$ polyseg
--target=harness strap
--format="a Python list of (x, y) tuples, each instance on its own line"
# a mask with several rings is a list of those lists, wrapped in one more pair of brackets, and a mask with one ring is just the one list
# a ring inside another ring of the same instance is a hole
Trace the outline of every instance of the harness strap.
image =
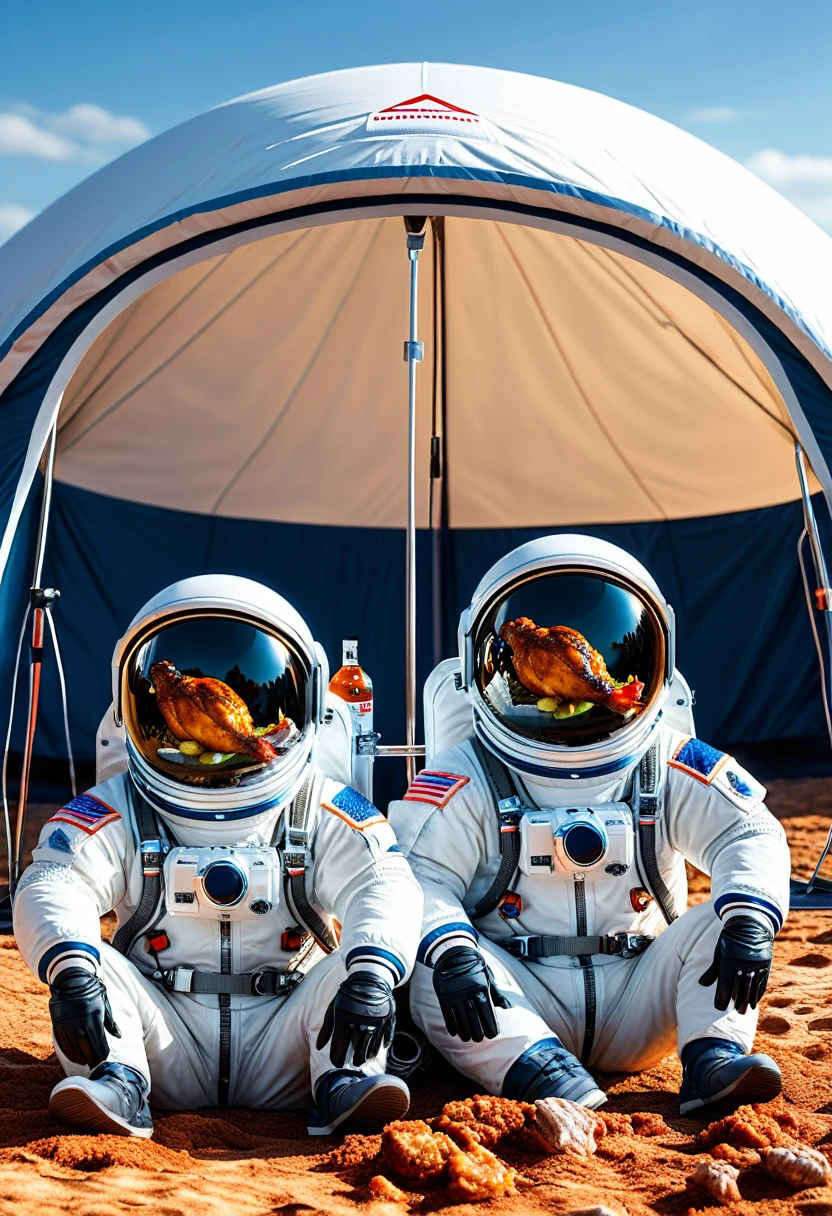
[(473, 749), (488, 782), (497, 814), (500, 837), (500, 862), (498, 871), (489, 889), (469, 913), (472, 921), (485, 916), (496, 908), (509, 888), (519, 863), (520, 849), (519, 826), (522, 812), (520, 802), (513, 783), (505, 766), (483, 746), (479, 739), (475, 737), (471, 740)]
[(594, 936), (573, 936), (523, 935), (491, 939), (513, 956), (525, 959), (537, 959), (558, 956), (578, 957), (598, 955), (615, 956), (629, 958), (643, 953), (655, 939), (651, 936), (623, 932), (612, 935)]
[(658, 743), (654, 742), (640, 762), (633, 789), (633, 809), (638, 825), (638, 846), (643, 878), (649, 891), (653, 895), (666, 922), (670, 925), (678, 916), (673, 897), (663, 879), (658, 866), (656, 847), (656, 824), (659, 811), (658, 786)]
[(154, 808), (135, 789), (132, 780), (128, 777), (125, 784), (126, 794), (138, 832), (142, 864), (142, 889), (139, 904), (130, 919), (118, 929), (112, 940), (112, 946), (126, 957), (135, 941), (154, 919), (163, 891), (162, 864), (162, 846)]
[(153, 973), (153, 979), (162, 984), (168, 991), (209, 995), (218, 994), (241, 995), (288, 995), (304, 978), (303, 973), (266, 970), (253, 973), (230, 974), (218, 973), (183, 967)]
[(328, 954), (337, 949), (337, 944), (329, 928), (309, 902), (306, 886), (306, 875), (310, 862), (308, 820), (313, 801), (313, 788), (317, 790), (316, 774), (312, 772), (304, 782), (288, 810), (281, 861), (284, 877), (284, 888), (288, 906), (299, 925), (312, 935), (323, 951)]

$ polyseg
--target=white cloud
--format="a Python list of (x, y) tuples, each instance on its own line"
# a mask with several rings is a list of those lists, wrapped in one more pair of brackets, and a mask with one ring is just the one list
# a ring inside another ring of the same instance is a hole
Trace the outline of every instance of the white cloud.
[(64, 113), (48, 117), (46, 121), (52, 130), (69, 137), (93, 144), (116, 145), (134, 145), (149, 138), (150, 132), (143, 122), (134, 117), (114, 115), (101, 107), (90, 103), (81, 103), (73, 106)]
[(135, 117), (115, 115), (92, 103), (79, 103), (59, 115), (44, 114), (23, 102), (0, 114), (0, 155), (25, 156), (48, 160), (75, 160), (99, 162), (106, 158), (105, 151), (132, 146), (147, 139), (150, 133), (146, 125)]
[(0, 204), (0, 244), (33, 218), (34, 212), (22, 206), (14, 204)]
[(832, 232), (832, 157), (817, 156), (806, 154), (791, 155), (774, 148), (765, 148), (752, 155), (746, 162), (747, 167), (790, 200), (818, 224)]
[(823, 157), (801, 154), (792, 156), (772, 148), (767, 148), (756, 153), (746, 161), (746, 166), (768, 183), (779, 188), (801, 185), (828, 185), (832, 187), (832, 157)]
[(77, 150), (74, 144), (60, 135), (36, 125), (25, 115), (17, 113), (0, 113), (0, 155), (26, 156), (50, 160), (69, 160), (75, 157)]
[(728, 123), (736, 120), (739, 116), (739, 111), (735, 107), (727, 105), (714, 105), (696, 108), (690, 112), (689, 117), (693, 122), (710, 123)]

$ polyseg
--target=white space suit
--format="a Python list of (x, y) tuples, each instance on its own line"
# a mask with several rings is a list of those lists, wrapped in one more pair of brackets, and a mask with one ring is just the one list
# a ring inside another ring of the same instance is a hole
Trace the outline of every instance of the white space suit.
[[(764, 807), (765, 790), (730, 757), (661, 723), (673, 666), (672, 614), (646, 571), (621, 551), (589, 537), (547, 537), (512, 553), (484, 578), (460, 627), (463, 679), (473, 705), (472, 738), (436, 754), (402, 801), (391, 804), (389, 818), (425, 894), (425, 919), (411, 991), (411, 1009), (430, 1040), (454, 1066), (493, 1093), (518, 1097), (540, 1063), (541, 1046), (556, 1040), (586, 1065), (607, 1071), (633, 1071), (651, 1065), (676, 1045), (681, 1053), (719, 1042), (720, 1061), (750, 1052), (756, 1025), (756, 994), (726, 1009), (715, 1009), (714, 976), (703, 984), (725, 925), (734, 917), (769, 938), (780, 929), (788, 906), (790, 860), (782, 828)], [(467, 1041), (451, 1032), (435, 987), (441, 957), (465, 945), (479, 950), (509, 1008), (496, 1003), (497, 1035)], [(682, 1109), (695, 1109), (730, 1087), (737, 1100), (766, 1099), (779, 1089), (779, 1075), (768, 1057), (753, 1057), (755, 1069), (742, 1064), (682, 1095)], [(586, 638), (605, 652), (611, 671), (617, 650), (629, 648), (614, 684), (641, 683), (642, 712), (626, 715), (580, 700), (579, 693), (610, 697), (590, 670), (606, 674), (582, 646)], [(555, 666), (539, 651), (547, 639), (529, 632), (535, 624), (580, 630), (569, 654), (554, 643)], [(687, 910), (686, 860), (712, 877), (711, 901)], [(597, 1106), (604, 1098), (589, 1078), (577, 1084), (566, 1095)], [(499, 883), (506, 834), (516, 850)], [(502, 803), (489, 775), (495, 764), (506, 785)], [(578, 687), (567, 683), (584, 658), (588, 680)], [(540, 694), (565, 687), (574, 697), (548, 697)], [(526, 680), (536, 695), (526, 698), (517, 676)], [(509, 706), (505, 688), (527, 703)]]
[[(276, 1108), (304, 1105), (314, 1093), (320, 1109), (309, 1130), (323, 1133), (355, 1111), (354, 1098), (329, 1103), (319, 1084), (337, 1074), (341, 1082), (382, 1076), (387, 1046), (378, 1038), (364, 1060), (332, 1062), (321, 1024), (347, 978), (359, 975), (383, 993), (409, 976), (418, 940), (423, 898), (386, 820), (361, 794), (319, 773), (314, 747), (326, 686), (325, 659), (298, 615), (275, 594), (245, 579), (206, 575), (171, 587), (140, 613), (117, 649), (114, 665), (115, 706), (126, 722), (130, 769), (73, 800), (47, 823), (14, 898), (15, 931), (19, 947), (32, 972), (55, 990), (63, 973), (83, 967), (102, 979), (120, 1037), (107, 1032), (108, 1060), (141, 1076), (157, 1107), (180, 1109), (229, 1104)], [(195, 673), (200, 649), (202, 682), (189, 689), (212, 714), (219, 698), (231, 711), (222, 754), (194, 744), (205, 716), (188, 732), (194, 698), (168, 702), (162, 722), (164, 664)], [(61, 1082), (57, 1114), (104, 1130), (150, 1134), (105, 1094), (114, 1118), (86, 1106), (76, 1120), (70, 1108), (80, 1092)], [(404, 1113), (407, 1088), (395, 1077), (358, 1089), (362, 1113), (371, 1120)], [(99, 917), (114, 909), (118, 915), (117, 949), (101, 940)], [(68, 1057), (55, 1042), (67, 1074), (86, 1076), (91, 1069)], [(255, 755), (231, 752), (245, 743)]]

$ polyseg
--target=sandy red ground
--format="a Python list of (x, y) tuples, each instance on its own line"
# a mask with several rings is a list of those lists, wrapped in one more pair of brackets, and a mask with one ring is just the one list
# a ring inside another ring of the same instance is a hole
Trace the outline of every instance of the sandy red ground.
[[(362, 1208), (376, 1216), (407, 1211), (398, 1205), (368, 1201), (367, 1183), (381, 1167), (374, 1159), (380, 1137), (352, 1137), (323, 1142), (307, 1138), (302, 1114), (219, 1110), (157, 1115), (154, 1141), (71, 1135), (47, 1116), (48, 1094), (62, 1074), (52, 1051), (45, 990), (26, 970), (11, 939), (0, 939), (0, 1075), (3, 1081), (0, 1115), (0, 1213), (75, 1213), (79, 1216), (107, 1216), (144, 1210), (165, 1215), (186, 1214), (348, 1214)], [(646, 1073), (602, 1078), (611, 1095), (607, 1110), (661, 1113), (669, 1130), (656, 1137), (609, 1136), (595, 1158), (546, 1157), (522, 1143), (501, 1142), (499, 1154), (519, 1172), (516, 1195), (490, 1204), (448, 1207), (439, 1191), (416, 1204), (415, 1211), (527, 1213), (574, 1213), (602, 1203), (621, 1216), (675, 1216), (713, 1206), (701, 1193), (685, 1189), (703, 1120), (681, 1118), (675, 1113), (680, 1066), (670, 1057)], [(832, 1147), (832, 913), (793, 913), (777, 942), (774, 977), (763, 1004), (758, 1045), (777, 1059), (785, 1076), (783, 1103), (798, 1115), (805, 1140)], [(832, 782), (811, 781), (776, 785), (770, 804), (784, 820), (792, 848), (794, 869), (805, 874), (817, 857), (832, 815)], [(754, 1169), (739, 1180), (743, 1200), (732, 1212), (832, 1216), (832, 1187), (793, 1193)], [(415, 1086), (413, 1117), (437, 1114), (445, 1101), (473, 1093), (473, 1087), (444, 1067), (436, 1069)], [(696, 875), (693, 898), (704, 898), (707, 881)]]

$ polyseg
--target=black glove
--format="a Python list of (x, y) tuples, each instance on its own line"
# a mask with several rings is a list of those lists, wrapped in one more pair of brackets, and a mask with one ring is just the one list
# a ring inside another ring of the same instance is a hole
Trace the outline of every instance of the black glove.
[(738, 915), (730, 918), (722, 929), (710, 967), (698, 982), (705, 987), (717, 982), (714, 1003), (717, 1009), (726, 1010), (732, 1001), (738, 1013), (743, 1014), (750, 1008), (754, 1009), (765, 992), (771, 967), (773, 950), (773, 930), (750, 916)]
[(122, 1035), (114, 1021), (105, 986), (97, 976), (82, 968), (68, 968), (61, 972), (50, 986), (51, 997), (49, 1007), (56, 1044), (72, 1062), (92, 1068), (108, 1058), (109, 1050), (105, 1030), (119, 1039)]
[(350, 1045), (353, 1049), (352, 1064), (358, 1066), (377, 1055), (383, 1047), (389, 1046), (393, 1036), (395, 1024), (395, 1004), (391, 985), (369, 972), (358, 971), (349, 974), (340, 986), (338, 992), (328, 1008), (317, 1041), (317, 1049), (322, 1048), (331, 1038), (330, 1059), (337, 1068), (343, 1067)]
[(433, 984), (443, 1015), (448, 1033), (466, 1042), (495, 1038), (499, 1032), (494, 1007), (511, 1008), (510, 1003), (495, 985), (493, 977), (482, 955), (473, 947), (460, 946), (449, 949), (441, 955), (434, 967)]

